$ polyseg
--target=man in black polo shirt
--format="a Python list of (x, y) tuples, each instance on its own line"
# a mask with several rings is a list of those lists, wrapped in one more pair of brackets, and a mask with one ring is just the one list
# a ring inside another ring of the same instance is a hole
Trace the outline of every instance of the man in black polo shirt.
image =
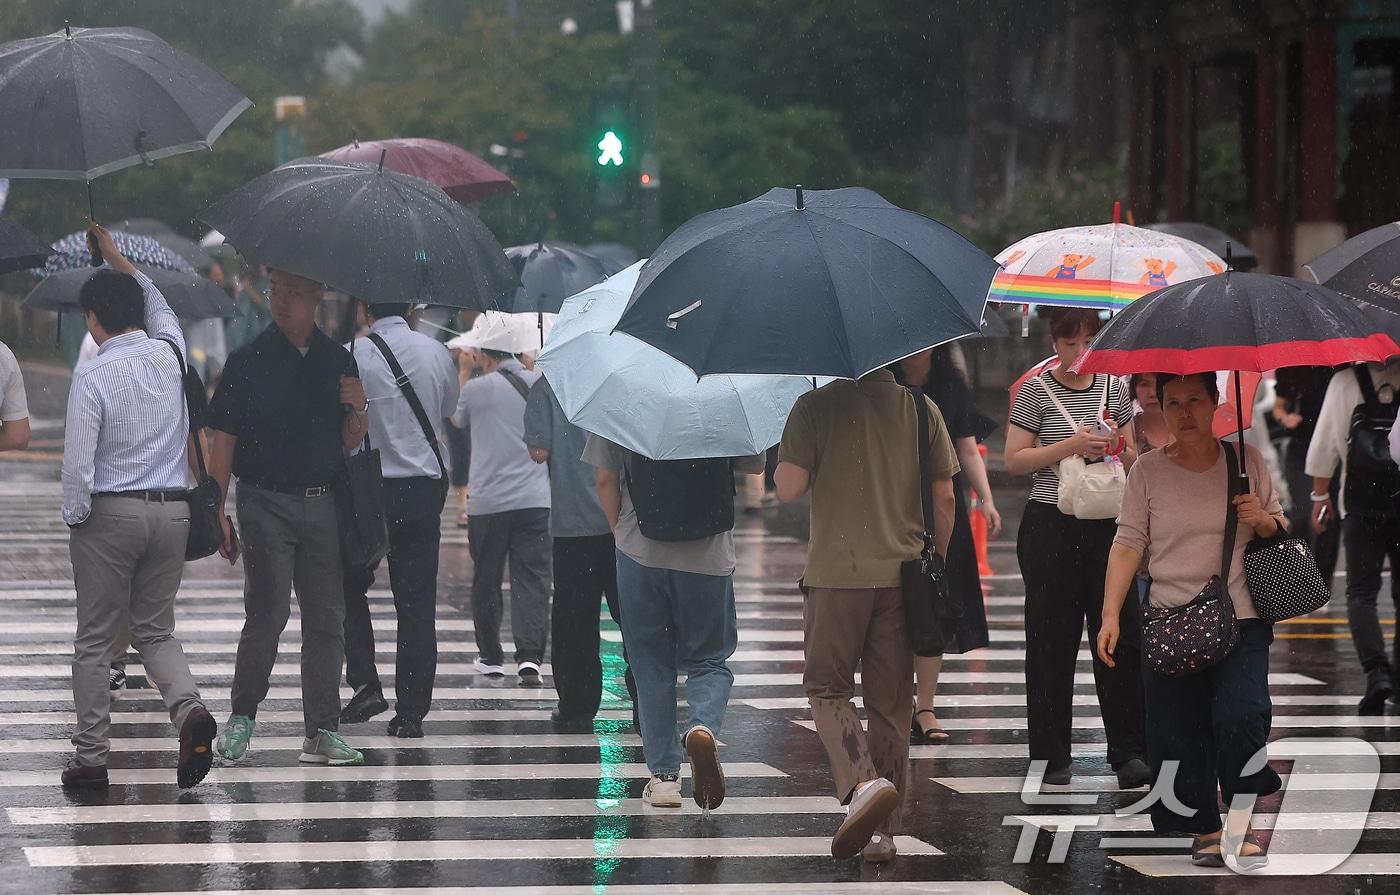
[[(295, 587), (301, 611), (301, 670), (305, 732), (301, 762), (358, 766), (364, 758), (337, 735), (340, 710), (339, 686), (344, 656), (344, 592), (335, 501), (329, 490), (343, 468), (345, 452), (363, 441), (368, 427), (367, 402), (351, 355), (317, 328), (314, 315), (324, 289), (318, 283), (278, 270), (271, 278), (270, 306), (273, 322), (259, 337), (230, 355), (210, 409), (210, 425), (214, 430), (209, 469), (227, 495), (230, 473), (238, 478), (237, 508), (245, 561), (245, 621), (238, 648), (232, 692), (232, 716), (215, 746), (222, 757), (235, 762), (246, 755), (258, 705), (266, 695), (280, 637), (290, 616), (290, 592)], [(224, 555), (232, 551), (231, 534), (226, 525)]]

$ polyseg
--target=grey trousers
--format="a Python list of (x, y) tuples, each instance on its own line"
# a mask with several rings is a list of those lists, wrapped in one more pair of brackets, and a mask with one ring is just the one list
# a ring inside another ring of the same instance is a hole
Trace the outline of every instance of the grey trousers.
[(202, 704), (181, 644), (174, 637), (174, 603), (182, 578), (190, 514), (187, 502), (160, 503), (125, 497), (96, 497), (90, 517), (70, 533), (70, 551), (77, 597), (77, 620), (72, 680), (78, 727), (72, 739), (80, 763), (93, 767), (107, 763), (110, 716), (109, 668), (119, 649), (125, 651), (128, 626), (131, 644), (141, 657), (147, 678), (158, 689), (176, 727), (181, 726), (190, 710)]
[(314, 737), (319, 729), (337, 730), (341, 706), (339, 688), (344, 658), (344, 626), (345, 606), (336, 510), (334, 496), (306, 498), (240, 485), (237, 492), (237, 507), (243, 547), (245, 621), (239, 641), (231, 697), (233, 714), (254, 718), (259, 704), (266, 697), (281, 635), (289, 620), (293, 586), (300, 604), (302, 639), (300, 659), (305, 735)]
[(508, 558), (511, 583), (511, 625), (515, 648), (514, 661), (543, 663), (549, 630), (552, 569), (552, 543), (549, 531), (549, 509), (539, 508), (469, 516), (469, 547), (474, 566), (472, 593), (472, 614), (479, 657), (487, 664), (502, 665), (504, 660), (500, 631), (503, 610), (501, 586)]

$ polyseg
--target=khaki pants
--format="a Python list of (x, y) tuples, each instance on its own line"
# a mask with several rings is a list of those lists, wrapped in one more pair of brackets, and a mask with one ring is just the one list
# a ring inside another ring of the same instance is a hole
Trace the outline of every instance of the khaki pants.
[[(847, 804), (857, 784), (881, 777), (888, 779), (905, 796), (907, 787), (910, 726), (914, 692), (913, 654), (906, 635), (902, 596), (899, 588), (865, 589), (808, 589), (804, 606), (806, 664), (803, 684), (811, 704), (816, 730), (827, 751), (832, 768), (837, 799)], [(861, 670), (864, 703), (868, 718), (868, 733), (863, 730), (853, 700), (857, 667)], [(884, 832), (897, 833), (902, 829), (902, 805), (890, 817)]]
[(177, 729), (191, 709), (202, 704), (182, 648), (174, 636), (174, 602), (182, 578), (190, 512), (187, 502), (148, 502), (141, 498), (95, 497), (90, 517), (71, 532), (70, 550), (77, 596), (77, 629), (72, 679), (78, 726), (72, 740), (82, 765), (95, 766), (106, 764), (110, 714), (109, 670), (119, 648), (124, 651), (128, 634), (143, 663), (146, 677), (159, 691)]

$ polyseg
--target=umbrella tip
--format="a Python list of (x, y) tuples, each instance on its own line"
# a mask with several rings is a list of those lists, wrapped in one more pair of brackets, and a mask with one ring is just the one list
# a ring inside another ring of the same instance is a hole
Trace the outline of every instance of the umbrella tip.
[(65, 33), (65, 38), (71, 40), (72, 36), (70, 24), (68, 20), (65, 20), (65, 25), (64, 29)]
[(1115, 201), (1113, 207), (1113, 222), (1115, 225), (1121, 222), (1121, 201)]
[(378, 164), (378, 172), (382, 174), (384, 167), (384, 162), (387, 155), (387, 148), (381, 149), (381, 153)]
[(360, 142), (358, 139), (358, 135), (356, 130), (352, 130), (352, 144), (353, 148), (358, 149), (360, 146)]
[(1226, 270), (1227, 272), (1233, 269), (1232, 256), (1232, 242), (1227, 239), (1225, 244), (1226, 256)]
[(796, 208), (800, 210), (805, 208), (804, 194), (802, 184), (796, 184), (795, 188)]

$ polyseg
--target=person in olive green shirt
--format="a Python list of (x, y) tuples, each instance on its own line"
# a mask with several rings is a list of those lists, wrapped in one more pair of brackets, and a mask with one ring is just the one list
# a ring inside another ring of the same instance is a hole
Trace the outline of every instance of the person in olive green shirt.
[[(890, 371), (882, 368), (856, 381), (838, 381), (802, 396), (792, 410), (784, 431), (775, 478), (779, 500), (790, 502), (811, 491), (809, 552), (803, 580), (806, 664), (804, 682), (818, 733), (830, 757), (838, 797), (850, 810), (832, 842), (832, 855), (881, 862), (894, 858), (893, 834), (901, 830), (903, 793), (906, 788), (910, 716), (913, 698), (913, 654), (906, 634), (899, 565), (918, 556), (923, 546), (916, 401), (928, 399), (899, 385)], [(928, 401), (936, 549), (944, 556), (954, 523), (955, 503), (952, 478), (960, 469), (940, 412)], [(856, 668), (860, 667), (870, 732), (863, 731), (853, 700)]]

